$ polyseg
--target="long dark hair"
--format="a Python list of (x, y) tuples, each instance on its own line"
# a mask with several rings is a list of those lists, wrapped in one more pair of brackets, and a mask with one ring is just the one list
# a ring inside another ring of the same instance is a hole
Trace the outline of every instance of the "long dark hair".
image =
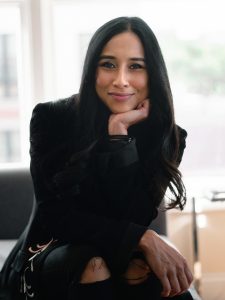
[[(170, 85), (164, 60), (157, 40), (153, 32), (147, 24), (141, 19), (137, 17), (119, 17), (108, 22), (99, 28), (95, 33), (90, 41), (85, 60), (79, 94), (78, 112), (81, 137), (81, 145), (89, 149), (91, 144), (95, 144), (96, 140), (106, 133), (109, 112), (97, 95), (95, 88), (96, 70), (100, 55), (107, 42), (114, 36), (123, 32), (130, 31), (136, 34), (139, 38), (144, 48), (146, 65), (149, 81), (149, 97), (151, 101), (151, 112), (149, 115), (149, 121), (151, 125), (154, 119), (154, 126), (158, 131), (157, 145), (151, 147), (157, 146), (158, 152), (156, 156), (157, 164), (154, 174), (153, 179), (155, 195), (154, 200), (157, 206), (159, 205), (165, 193), (168, 185), (174, 197), (167, 206), (167, 208), (179, 207), (181, 210), (186, 202), (185, 190), (178, 167), (180, 142), (179, 139), (179, 133), (174, 118), (173, 100)], [(146, 158), (146, 174), (150, 174), (150, 162)], [(150, 125), (147, 131), (151, 131)]]

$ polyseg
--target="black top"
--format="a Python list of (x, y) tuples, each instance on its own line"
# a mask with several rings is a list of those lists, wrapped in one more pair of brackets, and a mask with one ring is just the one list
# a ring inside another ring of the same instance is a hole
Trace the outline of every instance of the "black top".
[[(36, 199), (40, 210), (41, 226), (47, 234), (64, 242), (70, 242), (78, 244), (92, 244), (102, 251), (103, 256), (110, 266), (122, 268), (122, 265), (126, 264), (133, 250), (137, 245), (140, 238), (147, 229), (152, 220), (157, 216), (157, 208), (153, 202), (147, 188), (147, 180), (141, 165), (134, 137), (123, 139), (111, 139), (107, 137), (99, 141), (93, 148), (90, 155), (86, 155), (78, 160), (73, 161), (73, 152), (76, 147), (76, 109), (75, 96), (59, 101), (39, 104), (35, 107), (31, 121), (31, 172), (33, 180)], [(184, 147), (184, 141), (181, 146)]]
[[(145, 153), (141, 145), (144, 139), (136, 135), (136, 131), (131, 129), (128, 136), (123, 138), (115, 136), (105, 136), (94, 144), (91, 151), (84, 153), (77, 161), (79, 145), (77, 145), (78, 137), (76, 118), (76, 95), (72, 97), (54, 102), (41, 103), (36, 106), (33, 111), (30, 128), (30, 138), (31, 172), (37, 205), (34, 218), (23, 241), (23, 248), (21, 253), (25, 253), (28, 246), (55, 238), (64, 243), (72, 243), (76, 245), (90, 245), (98, 249), (112, 271), (121, 273), (126, 266), (141, 237), (157, 214), (157, 208), (162, 199), (158, 199), (158, 203), (154, 202), (142, 165)], [(179, 128), (180, 136), (180, 162), (185, 146), (186, 130)], [(17, 258), (15, 265), (20, 270), (23, 259)], [(154, 172), (157, 166), (153, 156), (152, 164)]]

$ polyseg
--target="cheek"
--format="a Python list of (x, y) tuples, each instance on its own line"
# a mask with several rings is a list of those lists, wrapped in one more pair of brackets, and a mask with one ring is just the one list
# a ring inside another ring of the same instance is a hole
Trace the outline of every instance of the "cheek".
[(110, 83), (109, 76), (106, 75), (108, 74), (103, 74), (103, 72), (98, 72), (96, 76), (96, 87), (103, 88), (105, 87)]
[(135, 82), (134, 80), (133, 85), (139, 92), (140, 93), (146, 96), (148, 95), (148, 81), (146, 77), (142, 77), (143, 76), (139, 77), (136, 77)]
[(101, 76), (98, 75), (96, 78), (96, 87), (98, 87), (102, 86), (102, 80)]

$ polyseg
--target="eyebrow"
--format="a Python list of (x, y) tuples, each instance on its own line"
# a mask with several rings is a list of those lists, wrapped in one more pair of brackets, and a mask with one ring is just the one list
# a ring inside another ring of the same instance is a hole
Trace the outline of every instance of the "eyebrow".
[[(106, 59), (116, 59), (116, 57), (109, 55), (101, 55), (99, 58), (99, 60)], [(128, 60), (137, 61), (141, 61), (145, 62), (145, 58), (139, 57), (133, 57)]]

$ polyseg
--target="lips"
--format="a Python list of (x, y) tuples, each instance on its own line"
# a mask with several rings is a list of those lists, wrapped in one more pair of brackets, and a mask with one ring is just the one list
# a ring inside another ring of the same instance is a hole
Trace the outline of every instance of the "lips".
[(127, 100), (135, 94), (133, 93), (126, 93), (112, 92), (107, 93), (114, 99), (118, 101), (125, 101)]

